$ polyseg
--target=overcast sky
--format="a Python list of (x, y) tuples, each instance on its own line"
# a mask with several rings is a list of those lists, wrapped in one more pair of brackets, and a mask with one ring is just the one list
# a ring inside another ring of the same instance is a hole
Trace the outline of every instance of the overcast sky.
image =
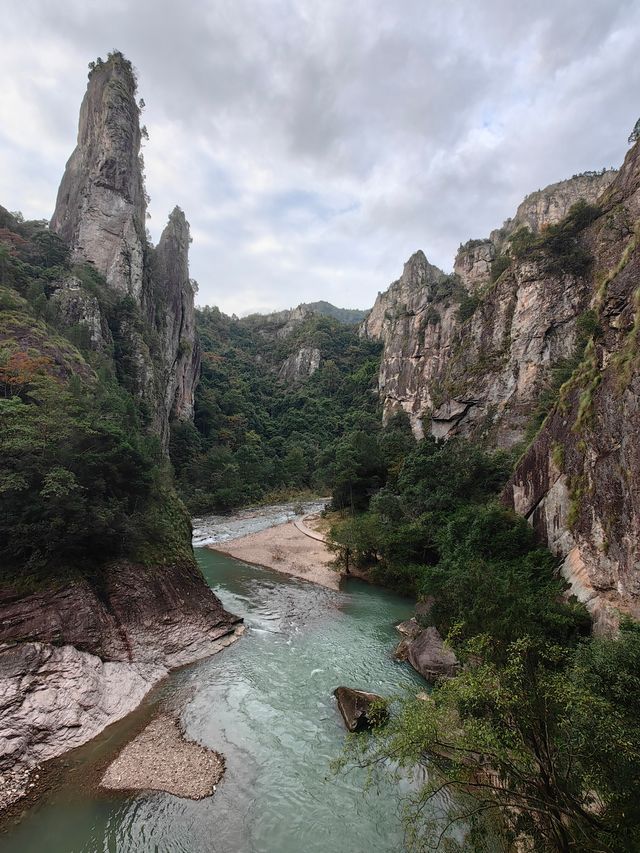
[(79, 106), (86, 86), (87, 62), (117, 47), (136, 66), (150, 139), (144, 146), (153, 240), (157, 239), (174, 204), (182, 206), (192, 226), (191, 272), (200, 284), (199, 304), (216, 304), (229, 313), (276, 309), (322, 298), (344, 307), (366, 307), (398, 276), (407, 257), (420, 247), (432, 262), (450, 271), (458, 244), (500, 225), (526, 193), (580, 171), (621, 164), (628, 135), (640, 112), (640, 0), (261, 0), (23, 0), (3, 4), (0, 66), (0, 204), (34, 218), (50, 217), (66, 160), (75, 144)]

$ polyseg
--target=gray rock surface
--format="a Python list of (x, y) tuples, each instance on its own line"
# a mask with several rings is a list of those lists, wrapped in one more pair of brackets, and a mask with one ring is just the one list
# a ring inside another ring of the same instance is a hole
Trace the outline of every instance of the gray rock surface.
[(539, 538), (562, 560), (562, 573), (579, 599), (585, 602), (594, 619), (596, 630), (607, 632), (616, 627), (621, 611), (640, 619), (640, 381), (638, 353), (640, 254), (638, 247), (640, 228), (640, 148), (637, 143), (628, 153), (624, 165), (601, 200), (602, 215), (588, 226), (581, 238), (595, 261), (582, 282), (597, 320), (597, 334), (586, 349), (581, 366), (563, 390), (560, 401), (519, 463), (503, 495), (504, 502), (529, 519)]
[[(129, 383), (147, 403), (152, 416), (152, 424), (166, 451), (169, 439), (169, 425), (172, 419), (187, 419), (193, 416), (194, 391), (199, 377), (200, 353), (195, 327), (194, 286), (189, 277), (188, 254), (190, 239), (188, 224), (180, 208), (174, 208), (157, 248), (153, 249), (146, 236), (146, 202), (140, 146), (141, 136), (135, 77), (130, 63), (118, 52), (91, 71), (87, 91), (81, 106), (77, 145), (66, 166), (50, 228), (70, 245), (74, 259), (90, 263), (104, 278), (115, 302), (130, 297), (138, 310), (133, 315), (129, 307), (120, 314), (120, 334), (128, 340), (130, 355), (127, 365)], [(79, 280), (64, 283), (54, 298), (70, 323), (80, 322), (88, 326), (96, 348), (109, 341), (108, 323), (95, 298), (81, 289)]]
[(411, 664), (427, 681), (432, 682), (442, 679), (455, 676), (459, 669), (459, 663), (453, 651), (445, 645), (439, 633), (435, 627), (428, 627), (408, 644), (407, 658)]
[(77, 276), (71, 275), (58, 282), (53, 283), (54, 290), (50, 298), (50, 302), (55, 308), (62, 322), (68, 327), (81, 326), (86, 328), (91, 349), (101, 352), (107, 352), (113, 343), (111, 333), (107, 322), (101, 311), (99, 302), (96, 296), (88, 293)]
[[(338, 706), (346, 726), (350, 732), (361, 731), (367, 729), (382, 722), (388, 715), (385, 709), (381, 707), (380, 703), (384, 703), (384, 699), (377, 694), (341, 686), (334, 691)], [(377, 708), (371, 709), (374, 704), (378, 704)]]
[(417, 622), (415, 618), (411, 618), (396, 625), (396, 630), (404, 637), (411, 639), (415, 639), (420, 634), (423, 629)]
[(215, 653), (234, 639), (241, 621), (224, 610), (193, 564), (147, 568), (119, 562), (108, 570), (100, 594), (84, 581), (18, 598), (5, 591), (0, 598), (0, 773), (32, 770), (36, 765), (85, 742), (136, 707), (151, 687), (172, 669)]
[[(581, 198), (592, 202), (610, 185), (616, 173), (610, 173), (580, 176), (529, 196), (518, 209), (516, 216), (485, 240), (472, 240), (460, 248), (455, 263), (455, 276), (449, 277), (428, 262), (421, 250), (410, 257), (399, 280), (377, 298), (374, 307), (361, 326), (361, 334), (384, 343), (378, 382), (385, 420), (398, 410), (408, 413), (415, 435), (431, 434), (440, 439), (458, 435), (482, 441), (492, 447), (511, 448), (523, 438), (532, 411), (549, 378), (553, 366), (574, 353), (579, 316), (590, 306), (591, 284), (573, 274), (550, 273), (545, 259), (531, 258), (513, 264), (494, 284), (490, 283), (491, 264), (509, 234), (523, 223), (536, 229), (558, 221)], [(467, 313), (461, 317), (461, 304), (467, 299)]]
[(320, 351), (317, 347), (303, 346), (296, 352), (290, 355), (282, 364), (278, 372), (278, 378), (281, 382), (297, 384), (304, 381), (314, 374), (320, 366), (321, 360), (321, 355)]
[(77, 145), (67, 164), (59, 190), (50, 228), (70, 245), (77, 260), (90, 260), (105, 278), (109, 286), (123, 295), (130, 294), (139, 300), (142, 290), (145, 244), (146, 204), (142, 173), (139, 162), (140, 141), (139, 112), (135, 97), (136, 83), (131, 64), (118, 53), (92, 71), (80, 112)]
[(188, 251), (191, 240), (189, 226), (182, 210), (176, 207), (171, 214), (153, 256), (151, 284), (143, 299), (144, 312), (150, 324), (156, 330), (160, 340), (159, 354), (156, 367), (160, 389), (165, 389), (160, 410), (161, 415), (158, 428), (161, 434), (170, 420), (187, 420), (193, 417), (195, 387), (199, 376), (201, 355), (196, 333), (194, 300), (195, 294), (195, 285), (189, 277)]

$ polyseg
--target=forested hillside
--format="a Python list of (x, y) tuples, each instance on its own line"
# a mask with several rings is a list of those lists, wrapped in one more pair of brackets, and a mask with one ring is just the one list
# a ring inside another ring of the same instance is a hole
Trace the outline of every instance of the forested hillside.
[[(190, 559), (188, 520), (173, 491), (169, 469), (157, 436), (148, 430), (148, 414), (131, 393), (127, 328), (131, 323), (144, 330), (139, 312), (128, 297), (117, 299), (91, 265), (71, 263), (67, 246), (41, 222), (26, 222), (0, 207), (0, 459), (2, 566), (3, 581), (23, 586), (54, 576), (59, 579), (77, 572), (93, 575), (109, 560), (124, 556), (135, 560), (169, 562), (177, 557)], [(73, 300), (78, 305), (87, 302), (95, 308), (95, 324), (74, 321)]]
[[(246, 321), (229, 318), (213, 307), (197, 311), (197, 324), (203, 356), (202, 373), (196, 396), (194, 422), (176, 423), (173, 428), (170, 450), (180, 490), (191, 512), (226, 509), (260, 500), (267, 494), (282, 495), (306, 489), (325, 494), (333, 482), (336, 444), (342, 435), (358, 424), (377, 430), (381, 418), (375, 389), (381, 345), (359, 338), (356, 328), (325, 316), (307, 316), (282, 338), (270, 333), (254, 317)], [(278, 374), (284, 362), (302, 348), (317, 351), (319, 364), (312, 374), (292, 383)]]

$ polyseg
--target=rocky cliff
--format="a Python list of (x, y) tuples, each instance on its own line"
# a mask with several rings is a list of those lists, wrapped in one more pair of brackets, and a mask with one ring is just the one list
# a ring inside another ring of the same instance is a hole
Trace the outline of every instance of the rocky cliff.
[[(3, 272), (0, 288), (0, 400), (2, 412), (0, 595), (0, 808), (23, 791), (27, 774), (38, 763), (79, 745), (134, 708), (150, 688), (172, 668), (211, 654), (234, 638), (239, 620), (224, 610), (203, 579), (192, 555), (190, 522), (174, 491), (166, 459), (170, 421), (191, 418), (201, 358), (195, 329), (194, 286), (188, 276), (189, 226), (180, 208), (175, 208), (155, 249), (145, 235), (146, 204), (140, 156), (140, 132), (135, 79), (130, 63), (118, 52), (93, 67), (80, 115), (78, 144), (67, 165), (49, 231), (40, 223), (23, 223), (0, 207)], [(55, 544), (42, 546), (42, 530), (51, 531)], [(21, 430), (10, 427), (22, 417)]]
[[(131, 64), (117, 51), (92, 69), (80, 113), (77, 145), (66, 166), (50, 227), (70, 246), (74, 260), (89, 262), (104, 280), (112, 298), (138, 310), (124, 318), (121, 331), (132, 351), (127, 367), (127, 380), (153, 414), (153, 425), (165, 449), (168, 445), (170, 420), (192, 417), (195, 385), (199, 374), (200, 354), (195, 328), (194, 293), (188, 270), (189, 226), (180, 208), (175, 208), (156, 249), (146, 237), (146, 194), (144, 186), (139, 109), (136, 99), (137, 84)], [(68, 280), (59, 283), (61, 308), (69, 307), (69, 321), (79, 319), (93, 327), (97, 346), (105, 339), (96, 330), (109, 324), (97, 318), (92, 294), (84, 295)]]
[(139, 109), (135, 98), (137, 86), (131, 64), (120, 54), (115, 54), (92, 70), (80, 113), (77, 145), (66, 166), (50, 227), (70, 246), (77, 258), (92, 262), (110, 286), (124, 295), (129, 294), (137, 299), (141, 297), (144, 269), (146, 213), (146, 201), (140, 162), (140, 142)]
[(579, 236), (594, 261), (583, 281), (588, 307), (593, 313), (592, 333), (571, 378), (561, 388), (559, 398), (530, 447), (518, 463), (503, 499), (530, 520), (540, 537), (562, 561), (562, 571), (577, 596), (587, 603), (598, 628), (605, 630), (617, 622), (620, 610), (640, 618), (640, 496), (637, 473), (640, 469), (640, 338), (640, 254), (637, 247), (640, 233), (640, 148), (637, 143), (629, 152), (620, 173), (599, 201), (600, 214)]
[(238, 619), (224, 610), (191, 562), (156, 568), (122, 562), (111, 566), (105, 573), (105, 582), (99, 592), (86, 579), (21, 596), (0, 589), (0, 806), (11, 779), (20, 779), (37, 765), (85, 742), (136, 707), (153, 685), (174, 668), (213, 654), (233, 640), (240, 629)]
[(512, 218), (485, 240), (473, 240), (460, 247), (451, 277), (431, 265), (420, 251), (406, 263), (402, 277), (378, 298), (360, 333), (385, 342), (378, 383), (386, 419), (398, 409), (408, 413), (415, 433), (444, 438), (458, 435), (477, 440), (491, 448), (520, 449), (528, 444), (546, 415), (544, 426), (522, 457), (503, 496), (506, 503), (528, 518), (540, 537), (563, 562), (563, 572), (580, 599), (587, 602), (597, 626), (605, 629), (616, 621), (615, 608), (640, 616), (640, 499), (634, 477), (639, 462), (638, 311), (638, 258), (636, 249), (640, 176), (637, 145), (629, 154), (620, 172), (587, 173), (528, 196)]
[(416, 436), (428, 432), (439, 438), (459, 434), (509, 449), (523, 439), (531, 413), (555, 364), (574, 353), (579, 316), (589, 305), (589, 288), (569, 265), (550, 264), (548, 255), (532, 253), (521, 261), (513, 257), (505, 238), (516, 233), (520, 225), (541, 223), (552, 225), (580, 199), (590, 202), (612, 180), (615, 172), (575, 177), (526, 198), (515, 217), (485, 240), (472, 240), (460, 248), (450, 277), (429, 263), (422, 252), (418, 252), (406, 263), (402, 277), (379, 297), (361, 328), (362, 335), (385, 342), (378, 382), (385, 418), (401, 409), (409, 415)]

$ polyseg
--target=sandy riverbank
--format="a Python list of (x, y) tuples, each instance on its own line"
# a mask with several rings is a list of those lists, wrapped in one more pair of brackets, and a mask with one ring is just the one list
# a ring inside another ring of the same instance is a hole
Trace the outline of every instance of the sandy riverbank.
[(333, 589), (339, 589), (340, 574), (329, 565), (335, 558), (318, 532), (314, 530), (313, 517), (307, 517), (302, 522), (291, 522), (279, 525), (235, 539), (206, 546), (212, 549), (252, 564), (261, 566)]

